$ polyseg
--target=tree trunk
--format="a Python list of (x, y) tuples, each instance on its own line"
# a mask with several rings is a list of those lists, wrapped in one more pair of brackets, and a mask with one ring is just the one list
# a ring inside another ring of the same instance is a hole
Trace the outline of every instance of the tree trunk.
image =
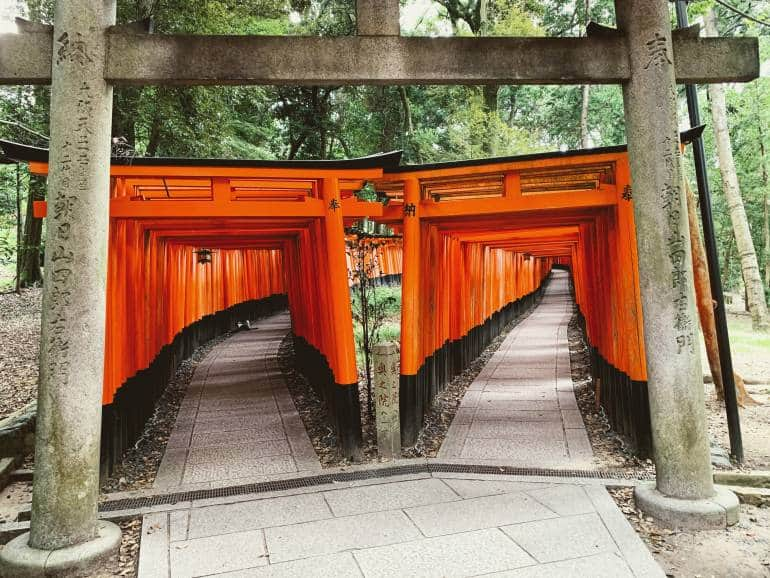
[(23, 240), (21, 216), (21, 189), (20, 166), (18, 162), (16, 164), (16, 189), (15, 193), (16, 217), (16, 269), (15, 292), (19, 295), (21, 292), (21, 248), (23, 244)]
[(414, 127), (411, 103), (405, 86), (399, 86), (398, 91), (404, 115), (404, 133), (406, 140), (414, 149), (415, 156), (418, 163), (422, 163), (423, 162), (419, 144), (413, 139)]
[(763, 216), (764, 224), (764, 251), (765, 255), (764, 259), (765, 263), (765, 285), (770, 288), (770, 195), (766, 184), (764, 194), (764, 212)]
[(413, 130), (413, 121), (411, 109), (411, 106), (405, 86), (399, 86), (398, 90), (404, 114), (404, 131), (407, 136), (411, 136)]
[[(734, 235), (730, 234), (727, 240), (727, 246), (724, 253), (724, 259), (722, 263), (722, 269), (721, 274), (722, 280), (729, 280), (730, 276), (730, 268), (731, 268), (734, 245), (735, 240)], [(724, 285), (732, 290), (736, 289), (728, 284)]]
[(764, 270), (765, 286), (770, 288), (770, 181), (768, 177), (768, 173), (766, 151), (764, 140), (764, 131), (762, 126), (762, 122), (758, 120), (759, 141), (761, 174), (763, 187), (763, 223), (764, 253)]
[(41, 177), (30, 176), (22, 245), (19, 249), (20, 269), (20, 287), (26, 287), (43, 282), (40, 258), (42, 233), (42, 219), (35, 218), (33, 212), (33, 201), (39, 201), (44, 200), (46, 187), (45, 182)]
[(580, 121), (580, 133), (581, 147), (584, 149), (591, 148), (591, 141), (589, 135), (588, 119), (590, 98), (590, 85), (584, 85), (581, 87), (582, 97), (582, 101)]
[(498, 150), (497, 143), (495, 121), (498, 116), (498, 101), (499, 85), (484, 85), (482, 88), (482, 94), (484, 105), (484, 110), (486, 114), (486, 138), (484, 142), (484, 151), (490, 156), (495, 156)]
[(161, 139), (161, 132), (160, 125), (161, 121), (157, 109), (156, 109), (150, 131), (147, 149), (147, 156), (152, 157), (158, 155), (157, 154)]
[(689, 184), (685, 180), (685, 190), (686, 194), (692, 256), (697, 309), (706, 348), (708, 362), (718, 399), (724, 399), (724, 389), (721, 372), (714, 311), (714, 305), (710, 286), (710, 282), (705, 251), (700, 235), (700, 231), (696, 211), (696, 202)]
[[(727, 121), (727, 116), (724, 84), (711, 84), (708, 89), (711, 103), (711, 112), (715, 129), (717, 150), (722, 177), (724, 193), (726, 197), (741, 264), (748, 300), (748, 305), (752, 319), (752, 325), (755, 330), (770, 332), (770, 321), (756, 254), (738, 182)], [(706, 31), (709, 36), (717, 36), (716, 17), (712, 8), (706, 15)]]
[[(718, 400), (724, 400), (724, 387), (721, 368), (714, 310), (715, 305), (711, 291), (707, 259), (704, 246), (701, 237), (696, 208), (696, 201), (689, 184), (685, 181), (684, 186), (686, 195), (693, 267), (696, 302), (700, 323), (706, 349), (708, 362)], [(747, 404), (755, 405), (759, 404), (746, 392), (743, 378), (735, 371), (734, 376), (738, 403), (742, 408)]]

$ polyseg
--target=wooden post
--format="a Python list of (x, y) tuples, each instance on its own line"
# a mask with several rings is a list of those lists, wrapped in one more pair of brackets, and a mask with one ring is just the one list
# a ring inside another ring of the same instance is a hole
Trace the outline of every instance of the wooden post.
[(402, 445), (411, 445), (415, 442), (422, 420), (422, 396), (419, 390), (418, 373), (421, 364), (420, 355), (421, 351), (420, 344), (422, 340), (420, 328), (420, 233), (420, 186), (417, 178), (409, 178), (404, 183), (402, 297), (400, 370), (400, 402), (402, 425)]
[(347, 269), (343, 217), (338, 178), (326, 176), (323, 180), (322, 193), (325, 208), (324, 227), (327, 265), (327, 274), (329, 281), (329, 304), (332, 321), (330, 329), (334, 348), (333, 359), (329, 360), (333, 370), (335, 383), (330, 386), (332, 390), (328, 394), (335, 416), (337, 432), (343, 452), (346, 457), (356, 458), (360, 454), (361, 436), (360, 406), (350, 296)]

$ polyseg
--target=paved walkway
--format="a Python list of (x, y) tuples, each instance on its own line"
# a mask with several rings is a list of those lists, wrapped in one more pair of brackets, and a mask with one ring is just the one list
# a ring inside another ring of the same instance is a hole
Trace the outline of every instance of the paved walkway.
[(201, 501), (173, 511), (148, 514), (143, 519), (139, 578), (186, 578), (204, 576), (235, 578), (258, 577), (340, 577), (465, 576), (490, 575), (518, 578), (590, 577), (594, 578), (661, 577), (665, 576), (601, 484), (536, 483), (461, 474), (423, 474), (403, 477), (333, 485), (243, 497), (239, 500)]
[[(599, 480), (592, 483), (563, 479), (448, 473), (423, 473), (305, 486), (300, 483), (273, 486), (281, 491), (229, 496), (226, 487), (248, 482), (302, 478), (320, 467), (275, 363), (276, 348), (289, 326), (286, 314), (258, 322), (259, 329), (241, 333), (217, 346), (197, 369), (155, 484), (161, 489), (224, 488), (211, 494), (220, 497), (182, 502), (158, 506), (143, 518), (138, 578), (247, 577), (295, 577), (505, 576), (511, 578), (591, 577), (595, 578), (660, 577), (664, 575)], [(589, 463), (591, 452), (571, 388), (566, 332), (570, 309), (566, 275), (556, 274), (540, 307), (510, 335), (468, 392), (438, 461), (578, 467)], [(377, 470), (387, 464), (340, 469)]]
[(197, 368), (182, 404), (154, 486), (163, 489), (231, 480), (235, 484), (237, 479), (320, 469), (320, 464), (278, 366), (277, 352), (282, 340), (290, 329), (290, 318), (286, 312), (257, 321), (255, 329), (238, 333), (215, 347)]
[(571, 376), (567, 329), (572, 312), (572, 301), (569, 291), (569, 277), (565, 271), (554, 271), (541, 304), (510, 333), (467, 391), (440, 451), (439, 458), (485, 464), (562, 468), (590, 468), (593, 455), (582, 418), (576, 403)]

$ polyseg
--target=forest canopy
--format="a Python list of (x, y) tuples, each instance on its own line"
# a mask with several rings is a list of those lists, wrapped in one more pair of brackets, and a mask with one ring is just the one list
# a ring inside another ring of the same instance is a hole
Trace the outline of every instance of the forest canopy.
[[(625, 143), (622, 95), (620, 86), (397, 86), (116, 87), (112, 134), (138, 155), (267, 159), (346, 158), (399, 149), (404, 151), (404, 162), (417, 163), (621, 144)], [(355, 32), (355, 0), (118, 0), (118, 20), (125, 23), (152, 16), (155, 30), (161, 33), (254, 34), (269, 35), (347, 35)], [(401, 26), (403, 35), (548, 36), (584, 36), (588, 20), (614, 27), (613, 0), (401, 0)], [(727, 86), (727, 112), (738, 177), (765, 286), (770, 280), (767, 228), (768, 168), (767, 151), (770, 146), (770, 79), (764, 77), (749, 84)], [(49, 99), (47, 87), (0, 87), (0, 137), (47, 147)], [(0, 164), (0, 262), (7, 268), (0, 273), (0, 285), (13, 278), (16, 255), (17, 218), (25, 219), (27, 200), (44, 196), (44, 186), (20, 170), (19, 183), (21, 210), (17, 210), (15, 166)], [(727, 286), (736, 290), (741, 283), (741, 272), (720, 179), (713, 130), (705, 130), (720, 255)], [(690, 2), (690, 16), (695, 22), (712, 7), (718, 17), (720, 35), (760, 35), (764, 71), (770, 58), (769, 29), (707, 0)], [(12, 0), (15, 15), (42, 22), (52, 22), (53, 0)], [(770, 21), (770, 1), (732, 0), (736, 8)], [(702, 86), (702, 118), (710, 120), (708, 99)], [(680, 115), (683, 129), (688, 127), (685, 108)]]

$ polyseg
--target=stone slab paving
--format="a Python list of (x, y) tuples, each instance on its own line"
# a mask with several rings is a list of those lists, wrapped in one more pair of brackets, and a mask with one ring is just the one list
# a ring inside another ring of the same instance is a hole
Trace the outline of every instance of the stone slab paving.
[(601, 484), (581, 484), (559, 480), (535, 482), (514, 481), (492, 477), (435, 474), (431, 476), (402, 476), (397, 481), (387, 478), (290, 490), (283, 495), (226, 497), (202, 506), (148, 514), (143, 519), (138, 578), (187, 578), (209, 576), (236, 578), (272, 576), (300, 577), (329, 576), (469, 576), (486, 575), (520, 577), (660, 577), (665, 576)]
[(282, 340), (290, 329), (289, 313), (281, 313), (259, 320), (251, 330), (237, 333), (214, 348), (198, 366), (183, 401), (154, 485), (157, 489), (186, 488), (209, 482), (245, 479), (269, 475), (320, 470), (320, 463), (289, 393), (278, 364), (277, 352)]
[(468, 389), (438, 455), (440, 459), (470, 463), (555, 468), (586, 468), (591, 466), (593, 455), (582, 418), (577, 405), (572, 385), (567, 329), (572, 312), (572, 299), (569, 292), (568, 273), (555, 270), (540, 305), (510, 333)]
[[(665, 576), (600, 482), (555, 478), (428, 472), (377, 478), (374, 472), (385, 465), (369, 465), (369, 479), (175, 503), (143, 517), (139, 563), (139, 578), (247, 577), (502, 576), (515, 577), (660, 577)], [(222, 487), (262, 480), (285, 480), (309, 475), (321, 468), (275, 363), (278, 345), (290, 326), (286, 314), (260, 321), (257, 330), (241, 333), (217, 346), (195, 372), (155, 486), (166, 491)], [(463, 462), (576, 467), (590, 463), (590, 448), (572, 390), (566, 336), (570, 307), (566, 277), (556, 273), (541, 306), (511, 334), (466, 394), (438, 460)]]

